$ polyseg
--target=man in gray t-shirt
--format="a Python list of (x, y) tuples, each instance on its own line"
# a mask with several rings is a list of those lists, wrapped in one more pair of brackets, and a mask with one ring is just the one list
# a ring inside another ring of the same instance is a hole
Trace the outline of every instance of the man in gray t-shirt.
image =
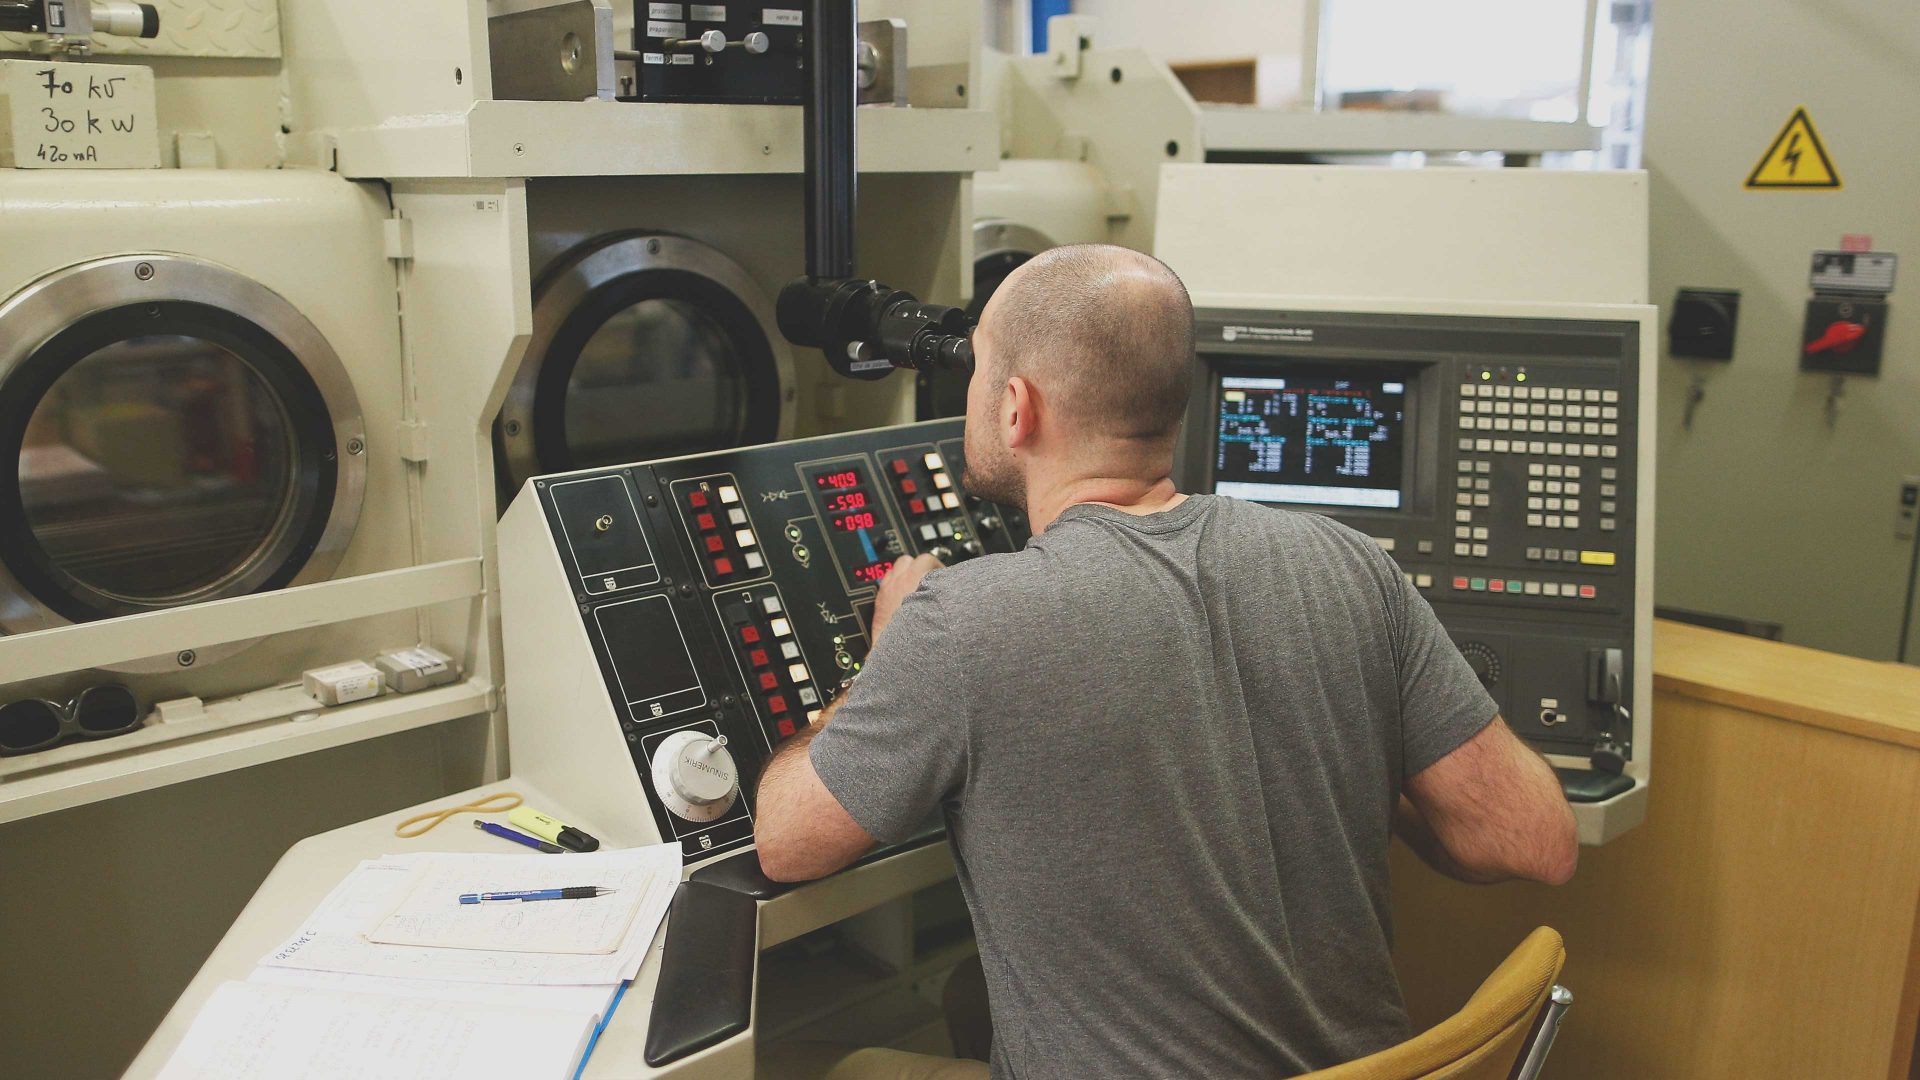
[(801, 880), (838, 870), (873, 843), (903, 840), (934, 810), (944, 810), (990, 996), (994, 1077), (1286, 1076), (1382, 1050), (1410, 1034), (1390, 959), (1387, 845), (1396, 828), (1434, 866), (1467, 880), (1566, 880), (1575, 859), (1572, 818), (1549, 769), (1514, 738), (1426, 603), (1372, 540), (1324, 518), (1174, 491), (1168, 478), (1191, 354), (1191, 309), (1173, 273), (1142, 254), (1083, 246), (1045, 253), (1004, 282), (977, 331), (966, 453), (970, 491), (1027, 506), (1037, 534), (1025, 550), (937, 570), (931, 560), (901, 561), (880, 589), (874, 652), (849, 695), (770, 761), (759, 786), (758, 852), (770, 876)]

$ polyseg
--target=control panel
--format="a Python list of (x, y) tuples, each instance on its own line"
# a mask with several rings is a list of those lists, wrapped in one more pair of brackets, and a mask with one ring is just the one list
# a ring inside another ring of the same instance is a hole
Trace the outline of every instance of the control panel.
[[(1641, 488), (1639, 322), (1257, 311), (1202, 311), (1197, 325), (1204, 380), (1190, 411), (1180, 467), (1186, 487), (1328, 515), (1374, 538), (1431, 604), (1515, 731), (1543, 751), (1582, 758), (1600, 775), (1618, 775), (1633, 753), (1633, 670), (1650, 660), (1635, 635), (1646, 593), (1639, 588)], [(1629, 783), (1588, 785), (1605, 792)]]
[(568, 789), (587, 788), (617, 815), (647, 806), (654, 838), (681, 841), (689, 860), (744, 845), (752, 835), (752, 782), (773, 747), (815, 717), (841, 680), (859, 669), (869, 648), (874, 594), (894, 559), (928, 552), (948, 563), (1020, 548), (1028, 538), (1024, 514), (967, 496), (963, 486), (961, 421), (955, 419), (535, 478), (524, 487), (501, 522), (501, 568), (511, 746), (516, 773), (562, 771)]

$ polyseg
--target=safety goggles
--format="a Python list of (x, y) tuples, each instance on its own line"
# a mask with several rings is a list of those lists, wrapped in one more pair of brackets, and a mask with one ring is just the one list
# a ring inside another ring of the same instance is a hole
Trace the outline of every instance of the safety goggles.
[(141, 726), (142, 716), (137, 699), (131, 690), (119, 684), (106, 684), (86, 689), (66, 704), (42, 699), (17, 700), (0, 706), (0, 756), (11, 756), (44, 750), (72, 739), (95, 739), (119, 735)]

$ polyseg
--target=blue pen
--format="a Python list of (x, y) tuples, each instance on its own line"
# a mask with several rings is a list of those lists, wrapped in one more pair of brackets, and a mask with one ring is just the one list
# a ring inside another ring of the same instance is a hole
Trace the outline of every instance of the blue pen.
[(494, 823), (475, 820), (475, 827), (492, 835), (516, 842), (546, 853), (565, 853), (566, 849), (538, 838)]
[(569, 887), (546, 889), (461, 894), (458, 902), (465, 905), (507, 901), (535, 901), (592, 898), (613, 892), (612, 888), (587, 886), (583, 887)]

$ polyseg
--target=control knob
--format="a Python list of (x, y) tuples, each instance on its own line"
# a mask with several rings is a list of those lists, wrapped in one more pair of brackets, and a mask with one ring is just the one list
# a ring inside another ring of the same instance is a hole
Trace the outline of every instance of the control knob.
[(1501, 675), (1501, 665), (1497, 655), (1489, 645), (1475, 641), (1468, 641), (1459, 644), (1459, 649), (1480, 682), (1485, 686), (1490, 687), (1498, 683)]
[(709, 734), (696, 730), (684, 730), (668, 736), (656, 749), (652, 758), (652, 780), (655, 791), (664, 806), (674, 814), (688, 821), (705, 822), (718, 819), (730, 809), (738, 796), (738, 769), (728, 749), (726, 736)]
[(944, 564), (951, 564), (954, 560), (954, 552), (949, 546), (942, 544), (933, 547), (927, 552)]
[(1001, 523), (998, 517), (989, 514), (978, 517), (978, 526), (983, 531), (991, 531), (999, 528)]

